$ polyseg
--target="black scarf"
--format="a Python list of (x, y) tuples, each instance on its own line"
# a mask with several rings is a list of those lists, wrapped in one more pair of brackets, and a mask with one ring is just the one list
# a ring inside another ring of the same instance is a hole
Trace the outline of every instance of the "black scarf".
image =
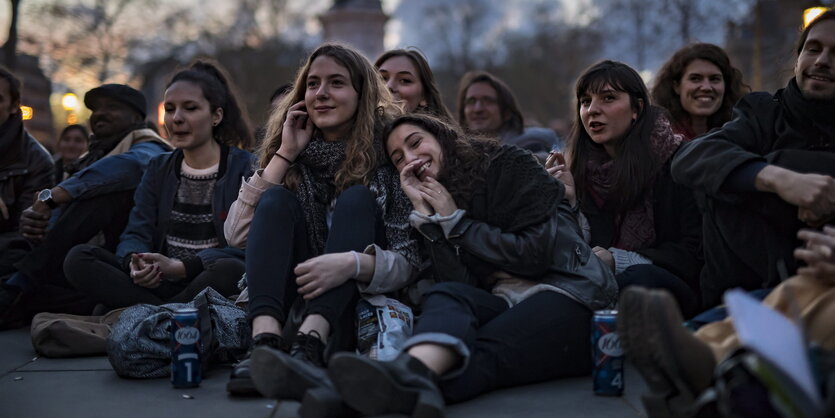
[[(335, 202), (336, 190), (334, 183), (335, 176), (345, 159), (345, 141), (328, 142), (315, 135), (298, 158), (294, 166), (299, 174), (299, 180), (295, 192), (304, 210), (310, 246), (313, 250), (314, 255), (320, 255), (324, 250), (328, 229), (325, 217)], [(380, 165), (370, 179), (369, 189), (376, 195), (378, 207), (381, 209), (388, 249), (404, 256), (416, 268), (420, 263), (416, 240), (411, 235), (411, 228), (408, 221), (408, 216), (411, 210), (411, 204), (400, 187), (399, 176), (394, 169), (386, 165)]]
[(123, 131), (107, 137), (100, 138), (91, 134), (89, 151), (76, 161), (69, 163), (65, 166), (64, 171), (70, 176), (91, 165), (102, 158), (115, 148), (119, 143), (123, 139), (132, 131), (145, 128), (144, 122), (142, 122), (130, 127)]
[(16, 163), (22, 162), (23, 156), (23, 150), (26, 145), (23, 139), (24, 135), (24, 130), (20, 111), (10, 115), (9, 119), (0, 126), (0, 169), (8, 167)]
[(780, 102), (784, 104), (783, 108), (791, 126), (801, 128), (810, 135), (808, 139), (812, 148), (835, 151), (835, 105), (835, 101), (811, 100), (803, 97), (795, 78), (792, 78), (786, 88), (778, 91), (775, 95)]

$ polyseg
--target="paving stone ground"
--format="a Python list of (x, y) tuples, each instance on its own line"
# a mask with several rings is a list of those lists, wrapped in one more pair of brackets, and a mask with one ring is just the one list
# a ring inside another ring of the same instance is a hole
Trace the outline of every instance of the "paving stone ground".
[[(279, 402), (262, 398), (240, 399), (227, 396), (225, 389), (229, 368), (215, 369), (207, 376), (199, 388), (186, 390), (174, 389), (167, 379), (136, 380), (118, 378), (105, 356), (68, 359), (52, 359), (37, 357), (31, 346), (27, 329), (0, 332), (0, 418), (33, 418), (56, 417), (77, 418), (120, 417), (126, 418), (163, 417), (183, 418), (196, 417), (243, 417), (290, 418), (298, 416), (298, 402)], [(497, 391), (482, 396), (472, 401), (447, 407), (447, 417), (454, 418), (524, 417), (644, 417), (639, 398), (646, 386), (632, 367), (626, 366), (626, 391), (623, 397), (599, 397), (592, 394), (590, 377), (561, 380)]]

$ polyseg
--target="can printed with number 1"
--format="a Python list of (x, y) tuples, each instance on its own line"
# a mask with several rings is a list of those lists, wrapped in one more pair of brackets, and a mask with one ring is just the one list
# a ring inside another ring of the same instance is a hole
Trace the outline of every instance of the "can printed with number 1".
[(187, 388), (199, 386), (202, 379), (201, 367), (200, 348), (201, 337), (199, 327), (199, 316), (196, 308), (185, 308), (176, 310), (173, 316), (171, 329), (172, 343), (171, 381), (174, 388)]
[(592, 373), (593, 381), (593, 390), (596, 395), (611, 396), (621, 396), (624, 389), (624, 381), (623, 352), (616, 329), (617, 310), (602, 310), (594, 312), (592, 323), (592, 335), (593, 369)]

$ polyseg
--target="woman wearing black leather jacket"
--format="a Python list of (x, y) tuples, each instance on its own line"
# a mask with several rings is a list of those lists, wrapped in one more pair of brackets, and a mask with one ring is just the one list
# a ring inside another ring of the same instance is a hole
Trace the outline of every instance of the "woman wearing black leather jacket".
[(588, 373), (591, 367), (589, 334), (592, 311), (610, 305), (617, 294), (613, 275), (582, 240), (575, 214), (564, 199), (564, 185), (549, 176), (529, 153), (513, 146), (500, 146), (497, 142), (463, 137), (458, 128), (430, 116), (412, 114), (397, 118), (385, 131), (387, 154), (400, 173), (401, 185), (414, 207), (409, 222), (422, 233), (437, 282), (426, 294), (413, 336), (406, 342), (403, 352), (392, 362), (378, 362), (354, 354), (342, 353), (333, 357), (328, 371), (346, 403), (366, 415), (396, 412), (422, 416), (442, 416), (444, 402), (461, 402), (493, 389)]

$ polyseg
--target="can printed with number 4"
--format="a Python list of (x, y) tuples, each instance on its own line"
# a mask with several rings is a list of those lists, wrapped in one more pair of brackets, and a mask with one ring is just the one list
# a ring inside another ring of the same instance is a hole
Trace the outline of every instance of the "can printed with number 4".
[(201, 337), (199, 327), (199, 316), (196, 308), (185, 308), (176, 310), (173, 316), (171, 330), (172, 349), (171, 380), (174, 388), (187, 388), (199, 386), (202, 379), (201, 367), (200, 348)]
[(596, 395), (611, 396), (621, 396), (624, 389), (624, 381), (623, 352), (616, 329), (617, 310), (602, 310), (594, 312), (592, 323), (592, 335), (593, 369), (592, 373), (593, 381), (593, 390)]

